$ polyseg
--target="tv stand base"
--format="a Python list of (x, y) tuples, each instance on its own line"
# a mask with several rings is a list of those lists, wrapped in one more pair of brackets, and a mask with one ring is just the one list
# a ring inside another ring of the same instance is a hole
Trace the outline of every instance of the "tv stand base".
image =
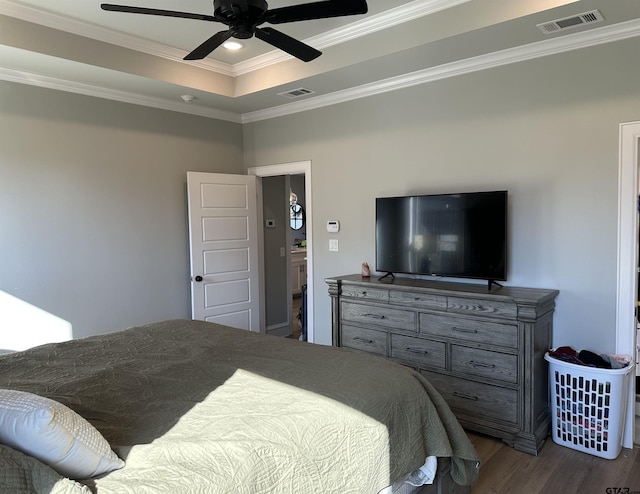
[(503, 285), (496, 281), (491, 279), (489, 280), (488, 281), (488, 289), (490, 292), (494, 284), (496, 286), (499, 288), (503, 288)]

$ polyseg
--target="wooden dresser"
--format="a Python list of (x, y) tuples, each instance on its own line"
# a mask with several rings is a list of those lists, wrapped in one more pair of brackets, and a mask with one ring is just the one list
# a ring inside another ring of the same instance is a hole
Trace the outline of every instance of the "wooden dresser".
[(548, 397), (548, 369), (543, 357), (550, 346), (556, 290), (509, 287), (493, 287), (490, 291), (487, 285), (389, 278), (381, 280), (353, 275), (326, 278), (332, 300), (333, 344), (385, 356), (422, 373), (441, 393), (464, 427), (500, 438), (516, 449), (536, 455), (550, 431), (550, 417)]

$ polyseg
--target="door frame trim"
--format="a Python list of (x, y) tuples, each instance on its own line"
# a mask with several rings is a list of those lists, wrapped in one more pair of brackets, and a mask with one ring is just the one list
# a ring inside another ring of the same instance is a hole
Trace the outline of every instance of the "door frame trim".
[[(312, 219), (313, 215), (312, 202), (311, 169), (311, 160), (253, 167), (248, 168), (248, 174), (260, 177), (287, 175), (297, 175), (304, 174), (305, 178), (305, 197), (306, 223), (307, 255), (307, 341), (314, 342), (314, 331), (313, 302), (314, 298), (313, 279), (313, 241), (312, 236), (313, 228)], [(261, 289), (261, 300), (264, 301), (264, 276), (261, 277), (263, 289)], [(263, 257), (261, 254), (260, 259), (260, 273), (264, 273)], [(261, 301), (262, 320), (264, 321), (264, 303)], [(262, 214), (261, 209), (261, 203), (258, 206), (259, 211), (258, 218), (260, 222)]]
[[(635, 320), (635, 310), (637, 298), (638, 268), (638, 199), (639, 187), (638, 180), (640, 161), (640, 121), (620, 124), (618, 202), (617, 304), (616, 317), (616, 353), (630, 354), (635, 359), (636, 355), (635, 340), (636, 325)], [(629, 382), (629, 395), (623, 443), (624, 448), (632, 448), (634, 441), (635, 409), (635, 374)]]

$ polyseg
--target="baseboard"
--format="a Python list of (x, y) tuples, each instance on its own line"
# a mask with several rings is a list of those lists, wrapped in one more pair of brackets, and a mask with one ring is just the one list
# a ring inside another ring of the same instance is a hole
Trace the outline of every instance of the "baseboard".
[(288, 323), (285, 325), (274, 325), (266, 328), (266, 333), (270, 335), (285, 337), (291, 335), (291, 329)]

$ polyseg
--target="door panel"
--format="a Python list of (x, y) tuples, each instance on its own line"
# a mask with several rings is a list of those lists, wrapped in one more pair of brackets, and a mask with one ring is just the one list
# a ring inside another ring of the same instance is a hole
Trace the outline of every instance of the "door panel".
[(248, 280), (237, 280), (224, 282), (208, 283), (205, 284), (205, 309), (232, 304), (245, 303), (250, 301), (250, 288)]
[(187, 172), (191, 260), (192, 318), (215, 322), (253, 331), (260, 332), (259, 315), (258, 239), (256, 189), (256, 178), (252, 176)]
[(237, 249), (221, 250), (204, 252), (204, 272), (207, 274), (212, 274), (216, 269), (218, 273), (222, 273), (238, 271), (249, 271), (249, 249), (243, 249)]
[(224, 325), (237, 328), (245, 328), (250, 326), (251, 311), (247, 310), (242, 310), (244, 311), (233, 312), (205, 318), (206, 322), (213, 322)]
[(202, 224), (203, 242), (234, 241), (245, 241), (249, 239), (249, 226), (246, 217), (220, 217), (216, 218), (206, 217), (202, 219)]
[[(246, 186), (242, 185), (207, 183), (201, 183), (202, 193), (202, 206), (206, 208), (243, 208), (247, 206), (246, 190)], [(220, 176), (223, 174), (207, 174)]]

